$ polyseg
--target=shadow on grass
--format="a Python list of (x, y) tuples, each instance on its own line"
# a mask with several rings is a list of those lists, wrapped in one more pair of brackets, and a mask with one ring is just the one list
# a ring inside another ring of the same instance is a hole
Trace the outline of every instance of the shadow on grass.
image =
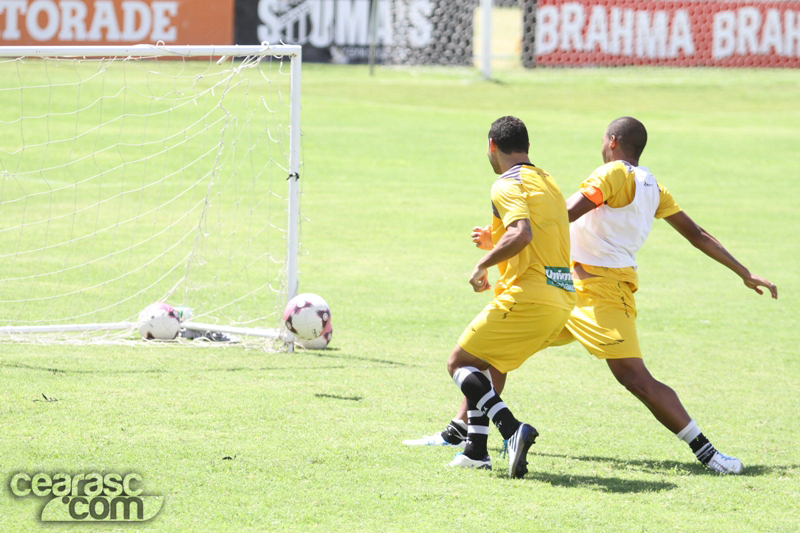
[(334, 394), (320, 393), (315, 393), (314, 396), (320, 398), (333, 399), (353, 401), (360, 401), (364, 398), (361, 396), (343, 396)]
[[(649, 473), (658, 473), (673, 472), (681, 474), (720, 476), (720, 474), (709, 469), (696, 461), (683, 462), (668, 460), (664, 461), (652, 460), (622, 459), (609, 457), (591, 456), (574, 456), (559, 454), (535, 453), (536, 456), (604, 463), (621, 470), (637, 469)], [(787, 474), (793, 471), (800, 469), (800, 465), (745, 465), (741, 476), (761, 476), (775, 474)]]
[(548, 483), (554, 486), (574, 488), (586, 488), (603, 492), (624, 493), (659, 492), (678, 488), (676, 484), (663, 481), (655, 481), (633, 480), (614, 477), (587, 476), (563, 474), (557, 474), (542, 472), (530, 471), (525, 478)]
[(376, 358), (356, 356), (341, 355), (330, 353), (328, 352), (337, 351), (339, 350), (327, 348), (323, 350), (305, 350), (306, 353), (312, 356), (322, 358), (329, 358), (359, 361), (364, 361), (395, 366), (410, 367), (415, 365), (409, 365), (408, 363)]

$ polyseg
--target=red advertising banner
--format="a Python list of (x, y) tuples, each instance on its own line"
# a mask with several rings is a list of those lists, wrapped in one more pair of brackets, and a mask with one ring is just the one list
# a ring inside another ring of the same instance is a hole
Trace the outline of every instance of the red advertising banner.
[(143, 43), (154, 44), (161, 41), (167, 44), (229, 44), (233, 43), (234, 0), (218, 0), (202, 2), (195, 0), (0, 0), (0, 45), (7, 46), (62, 45), (123, 45)]
[(536, 11), (535, 42), (536, 64), (545, 66), (636, 65), (763, 67), (800, 67), (800, 1), (693, 1), (581, 0), (575, 1), (539, 0)]

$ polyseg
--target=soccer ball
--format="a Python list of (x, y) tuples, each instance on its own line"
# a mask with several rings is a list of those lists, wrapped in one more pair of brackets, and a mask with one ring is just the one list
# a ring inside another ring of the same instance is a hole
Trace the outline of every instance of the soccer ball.
[(328, 304), (318, 294), (304, 293), (296, 296), (290, 300), (284, 311), (283, 317), (286, 328), (300, 340), (311, 340), (316, 339), (324, 333), (330, 324), (331, 314)]
[(139, 332), (144, 339), (151, 340), (173, 340), (178, 336), (181, 326), (179, 315), (172, 306), (164, 303), (156, 303), (149, 306), (142, 311), (138, 318), (138, 328)]
[(305, 349), (312, 350), (318, 350), (325, 349), (331, 341), (333, 331), (332, 322), (329, 321), (327, 328), (324, 330), (323, 334), (315, 339), (309, 340), (297, 340), (298, 344)]

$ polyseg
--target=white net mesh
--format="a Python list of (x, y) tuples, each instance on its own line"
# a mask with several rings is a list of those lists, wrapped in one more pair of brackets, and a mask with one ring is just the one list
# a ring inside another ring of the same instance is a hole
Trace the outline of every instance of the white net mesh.
[[(160, 301), (192, 308), (196, 321), (246, 327), (278, 327), (286, 293), (287, 177), (289, 173), (290, 74), (288, 58), (252, 56), (222, 59), (72, 58), (5, 58), (0, 61), (0, 137), (0, 213), (0, 327), (135, 322), (139, 312), (149, 304)], [(0, 340), (114, 342), (139, 336), (130, 329), (115, 333), (0, 335)]]

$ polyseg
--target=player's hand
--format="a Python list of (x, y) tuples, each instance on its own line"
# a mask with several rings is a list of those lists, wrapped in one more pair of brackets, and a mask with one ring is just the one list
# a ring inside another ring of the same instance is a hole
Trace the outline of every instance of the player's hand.
[(472, 285), (474, 292), (483, 292), (492, 288), (488, 280), (488, 273), (487, 269), (476, 267), (473, 272), (468, 282)]
[(760, 295), (764, 293), (760, 287), (766, 287), (769, 291), (773, 299), (777, 299), (778, 297), (777, 286), (766, 279), (758, 276), (751, 275), (747, 278), (743, 278), (743, 282), (748, 288), (752, 289)]
[(494, 246), (493, 245), (491, 237), (491, 226), (487, 226), (484, 228), (477, 226), (473, 228), (471, 236), (473, 241), (479, 249), (484, 250), (492, 250)]

